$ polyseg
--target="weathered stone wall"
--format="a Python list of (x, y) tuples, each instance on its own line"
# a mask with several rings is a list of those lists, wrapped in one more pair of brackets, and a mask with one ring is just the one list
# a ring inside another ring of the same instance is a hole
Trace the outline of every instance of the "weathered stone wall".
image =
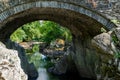
[(91, 47), (91, 38), (89, 36), (82, 38), (84, 37), (78, 36), (80, 37), (74, 37), (73, 40), (72, 58), (75, 63), (78, 70), (81, 76), (84, 77), (95, 79), (96, 79), (95, 68), (95, 64), (99, 64), (99, 59), (97, 55), (95, 50)]
[[(89, 8), (94, 10), (100, 13), (109, 19), (113, 22), (118, 26), (120, 26), (120, 1), (118, 0), (94, 0), (96, 4), (96, 6), (94, 9), (93, 4), (86, 2), (85, 5)], [(117, 22), (113, 21), (115, 20), (119, 21)]]

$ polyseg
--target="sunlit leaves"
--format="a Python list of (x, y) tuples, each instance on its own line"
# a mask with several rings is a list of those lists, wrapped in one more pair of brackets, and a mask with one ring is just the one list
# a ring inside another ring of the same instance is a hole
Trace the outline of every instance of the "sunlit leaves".
[(36, 41), (40, 41), (49, 43), (54, 40), (58, 38), (66, 39), (64, 40), (67, 41), (71, 41), (72, 37), (70, 31), (66, 28), (65, 28), (54, 22), (50, 21), (37, 21), (29, 23), (28, 23), (24, 25), (13, 33), (11, 37), (11, 41), (12, 40), (16, 42), (29, 41), (34, 41), (32, 40)]
[(24, 31), (24, 29), (23, 31), (20, 27), (18, 31), (17, 29), (10, 37), (12, 40), (13, 41), (17, 42), (18, 43), (23, 41), (23, 38), (24, 40), (27, 36)]

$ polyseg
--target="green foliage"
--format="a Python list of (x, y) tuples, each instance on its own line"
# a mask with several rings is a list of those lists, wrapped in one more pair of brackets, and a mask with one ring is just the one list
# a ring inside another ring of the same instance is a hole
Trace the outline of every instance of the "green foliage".
[(54, 40), (58, 38), (62, 38), (68, 40), (69, 42), (72, 38), (70, 37), (72, 37), (70, 31), (66, 28), (64, 28), (58, 24), (50, 21), (44, 21), (42, 25), (40, 31), (41, 29), (41, 34), (43, 34), (42, 39), (44, 41), (48, 43), (49, 43)]
[(41, 61), (42, 60), (41, 55), (41, 54), (37, 52), (35, 53), (30, 57), (28, 58), (30, 58), (29, 61), (30, 63), (34, 63), (35, 67), (38, 69), (42, 63)]
[(17, 42), (30, 41), (34, 41), (32, 40), (36, 41), (40, 41), (49, 43), (57, 38), (61, 38), (66, 40), (67, 41), (71, 41), (72, 39), (72, 37), (70, 31), (66, 28), (64, 28), (58, 24), (54, 22), (49, 21), (45, 21), (39, 22), (41, 21), (34, 21), (36, 22), (32, 22), (24, 25), (20, 28), (19, 28), (11, 35), (10, 39), (13, 41)]
[(31, 53), (33, 54), (29, 55), (29, 57), (27, 56), (29, 63), (34, 63), (35, 66), (38, 70), (39, 67), (43, 67), (48, 69), (49, 68), (55, 65), (54, 64), (54, 63), (51, 62), (51, 59), (46, 57), (47, 58), (42, 58), (42, 54), (38, 52), (34, 52), (36, 53)]
[(118, 37), (117, 39), (116, 35), (112, 35), (112, 41), (116, 44), (120, 43), (119, 42)]
[(107, 32), (102, 26), (101, 31), (102, 33)]
[(60, 30), (59, 27), (61, 27), (57, 24), (53, 22), (47, 21), (48, 22), (44, 22), (41, 28), (42, 31), (40, 32), (44, 34), (43, 35), (42, 40), (48, 43), (52, 42), (51, 41), (56, 39), (57, 38), (61, 36)]
[(120, 52), (116, 52), (118, 53), (115, 53), (115, 58), (120, 58)]
[(41, 38), (40, 27), (40, 23), (38, 21), (34, 21), (36, 22), (33, 22), (23, 25), (22, 28), (26, 34), (27, 36), (25, 39), (25, 41), (38, 40), (39, 40), (40, 36)]
[(40, 45), (36, 44), (31, 48), (33, 49), (27, 49), (25, 50), (28, 60), (30, 61), (32, 56), (37, 52), (39, 52), (39, 46)]
[[(114, 35), (116, 34), (112, 35), (112, 40), (116, 46), (117, 45), (119, 44), (119, 41), (116, 35)], [(114, 58), (120, 58), (120, 52), (118, 51), (116, 51), (114, 56), (116, 57)]]
[(111, 20), (113, 23), (118, 24), (120, 23), (120, 20), (112, 19), (114, 20)]
[(63, 35), (62, 33), (62, 35), (66, 42), (71, 42), (72, 40), (72, 35), (70, 31), (66, 28), (61, 28), (62, 30)]
[(17, 42), (18, 43), (23, 41), (23, 38), (24, 40), (27, 36), (24, 31), (25, 30), (23, 30), (20, 28), (14, 32), (10, 37), (11, 40)]
[(28, 58), (29, 63), (34, 63), (35, 67), (38, 69), (40, 67), (48, 68), (54, 66), (54, 63), (52, 63), (50, 58), (46, 57), (47, 58), (42, 58), (43, 55), (37, 51), (39, 51), (39, 45), (35, 45), (31, 48), (33, 49), (26, 50), (27, 60)]
[(35, 53), (35, 52), (39, 52), (39, 45), (37, 44), (35, 44), (32, 49), (32, 52)]
[(48, 69), (49, 68), (53, 66), (54, 66), (55, 63), (51, 62), (51, 59), (48, 57), (46, 57), (44, 61), (47, 63), (45, 65), (45, 62), (43, 67)]

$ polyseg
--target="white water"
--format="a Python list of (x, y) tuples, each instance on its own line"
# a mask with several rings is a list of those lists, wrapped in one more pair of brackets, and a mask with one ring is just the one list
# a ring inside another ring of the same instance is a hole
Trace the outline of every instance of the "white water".
[(49, 77), (47, 72), (45, 68), (39, 68), (38, 71), (39, 75), (37, 79), (38, 80), (49, 80)]

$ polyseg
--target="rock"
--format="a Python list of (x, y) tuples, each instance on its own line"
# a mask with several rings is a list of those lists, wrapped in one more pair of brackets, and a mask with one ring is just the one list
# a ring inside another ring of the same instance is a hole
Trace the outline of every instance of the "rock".
[(44, 49), (42, 53), (42, 54), (48, 56), (46, 57), (54, 58), (58, 58), (63, 56), (65, 52), (66, 51), (56, 50), (48, 49)]
[[(61, 39), (55, 39), (57, 40), (53, 41), (49, 44), (45, 44), (45, 43), (40, 45), (40, 49), (39, 52), (42, 53), (42, 54), (48, 56), (46, 57), (54, 58), (58, 58), (64, 55), (65, 51), (64, 48), (65, 50), (65, 41)], [(66, 47), (67, 47), (67, 46), (66, 45)]]
[(0, 80), (27, 80), (27, 76), (22, 69), (20, 64), (21, 64), (20, 60), (18, 56), (18, 52), (15, 50), (8, 49), (4, 47), (1, 47), (0, 45)]
[(65, 55), (62, 59), (61, 57), (61, 60), (56, 63), (54, 67), (49, 68), (48, 71), (54, 74), (61, 75), (61, 74), (65, 74), (67, 70), (68, 65), (67, 58)]
[(1, 42), (0, 43), (0, 49), (2, 47), (3, 48), (7, 47)]
[[(72, 59), (71, 54), (68, 53), (66, 56), (66, 54), (62, 56), (64, 57), (61, 57), (57, 62), (56, 60), (56, 64), (52, 67), (48, 69), (48, 72), (50, 72), (56, 75), (63, 75), (67, 73), (73, 73), (73, 74), (78, 72), (74, 62)], [(66, 53), (67, 53), (67, 52), (66, 51)]]
[(35, 67), (33, 63), (32, 62), (28, 68), (29, 68), (28, 71), (29, 69), (28, 74), (29, 76), (30, 74), (29, 79), (31, 80), (32, 78), (36, 79), (38, 77), (38, 73), (36, 68)]
[[(11, 41), (12, 40), (8, 40), (6, 43), (6, 47), (10, 49), (13, 49), (18, 51), (18, 55), (20, 59), (21, 63), (21, 66), (24, 71), (28, 76), (30, 78), (34, 78), (38, 77), (38, 75), (37, 68), (36, 70), (34, 65), (29, 63), (25, 54), (26, 54), (24, 48), (20, 46), (20, 45), (16, 43)], [(36, 71), (33, 71), (34, 70)], [(33, 76), (33, 74), (34, 74), (34, 75)]]
[(114, 52), (113, 52), (111, 48), (111, 44), (112, 40), (110, 35), (107, 33), (102, 33), (102, 34), (95, 36), (92, 40), (92, 46), (96, 48), (98, 51), (98, 52), (102, 53), (106, 53), (108, 55), (113, 55)]
[[(120, 38), (119, 28), (115, 28), (117, 29), (114, 29), (114, 31), (111, 31), (107, 33), (103, 33), (94, 37), (92, 41), (92, 44), (95, 49), (96, 49), (97, 53), (101, 54), (100, 55), (100, 59), (101, 61), (99, 65), (96, 65), (100, 68), (97, 70), (101, 71), (97, 74), (97, 80), (119, 80), (120, 78), (120, 62), (119, 57), (120, 53), (119, 55), (120, 50), (118, 46), (120, 39), (119, 36)], [(113, 35), (117, 35), (115, 37), (115, 41), (111, 38), (113, 38)], [(119, 42), (116, 42), (116, 40), (117, 38), (118, 39), (117, 41)], [(110, 58), (109, 56), (110, 54)]]

